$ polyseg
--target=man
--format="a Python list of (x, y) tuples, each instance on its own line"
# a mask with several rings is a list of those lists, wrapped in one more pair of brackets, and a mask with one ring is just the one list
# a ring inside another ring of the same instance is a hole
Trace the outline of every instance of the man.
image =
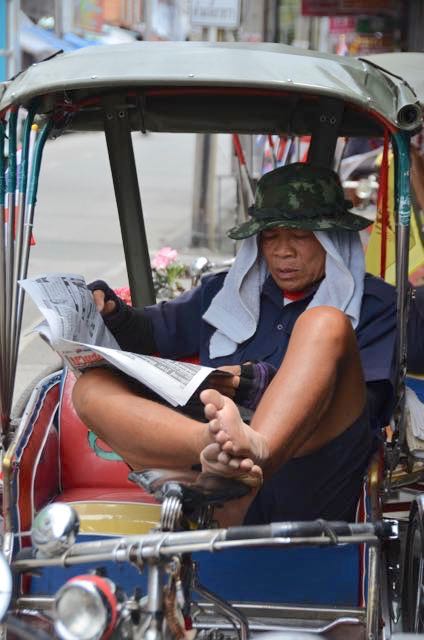
[[(266, 479), (248, 510), (245, 522), (267, 522), (272, 520), (325, 518), (353, 519), (365, 467), (373, 448), (372, 428), (383, 426), (393, 402), (392, 369), (395, 335), (394, 290), (379, 279), (365, 277), (363, 254), (357, 231), (370, 223), (351, 213), (336, 174), (328, 169), (298, 163), (272, 171), (260, 179), (250, 221), (232, 230), (231, 237), (244, 240), (230, 273), (206, 277), (201, 286), (174, 300), (139, 311), (128, 308), (115, 297), (105, 283), (94, 284), (96, 302), (122, 348), (145, 353), (158, 352), (162, 357), (177, 358), (199, 353), (201, 364), (227, 368), (233, 375), (224, 389), (204, 391), (201, 396), (209, 426), (132, 391), (127, 382), (105, 370), (93, 370), (84, 374), (75, 384), (74, 403), (81, 418), (135, 469), (146, 467), (190, 467), (202, 461), (204, 469), (231, 475), (248, 474), (251, 481)], [(237, 407), (224, 396), (234, 396), (237, 403), (255, 408), (249, 427), (241, 421)]]

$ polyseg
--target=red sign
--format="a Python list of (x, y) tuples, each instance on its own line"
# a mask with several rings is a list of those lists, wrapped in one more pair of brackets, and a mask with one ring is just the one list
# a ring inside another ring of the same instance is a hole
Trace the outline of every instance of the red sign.
[(356, 27), (356, 19), (350, 16), (339, 17), (330, 17), (329, 24), (329, 32), (332, 34), (344, 34), (354, 32)]
[(386, 13), (397, 13), (398, 7), (395, 0), (302, 0), (302, 15), (307, 16), (326, 16), (345, 15), (374, 14), (375, 12)]

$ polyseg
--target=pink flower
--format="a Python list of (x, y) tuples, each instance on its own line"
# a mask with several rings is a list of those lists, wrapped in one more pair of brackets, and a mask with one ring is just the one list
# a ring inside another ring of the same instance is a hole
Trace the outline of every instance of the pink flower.
[(125, 303), (131, 306), (132, 306), (131, 294), (130, 291), (129, 287), (122, 287), (120, 288), (115, 288), (114, 291)]
[(151, 262), (152, 267), (155, 269), (167, 269), (168, 265), (175, 261), (178, 255), (177, 251), (168, 246), (165, 246), (158, 251), (155, 255)]

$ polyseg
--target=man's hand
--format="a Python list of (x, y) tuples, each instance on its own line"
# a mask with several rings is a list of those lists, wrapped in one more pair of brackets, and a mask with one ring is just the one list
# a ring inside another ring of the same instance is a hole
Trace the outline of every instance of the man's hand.
[(107, 316), (116, 311), (116, 304), (114, 300), (110, 300), (106, 301), (106, 296), (104, 291), (97, 289), (92, 292), (93, 296), (96, 307), (99, 312), (103, 317)]
[(216, 375), (212, 374), (208, 380), (208, 385), (227, 397), (234, 398), (238, 387), (240, 383), (240, 379), (241, 365), (229, 365), (218, 367), (219, 372), (220, 370), (232, 375), (223, 376), (218, 374)]
[(97, 280), (87, 285), (88, 289), (92, 292), (96, 307), (100, 314), (104, 317), (108, 316), (117, 311), (123, 303), (110, 286), (105, 281)]
[(255, 410), (264, 393), (275, 375), (277, 368), (266, 362), (247, 362), (240, 365), (233, 365), (218, 367), (219, 370), (227, 372), (232, 375), (225, 376), (213, 375), (208, 380), (211, 386), (222, 394), (232, 399), (238, 404), (248, 409)]

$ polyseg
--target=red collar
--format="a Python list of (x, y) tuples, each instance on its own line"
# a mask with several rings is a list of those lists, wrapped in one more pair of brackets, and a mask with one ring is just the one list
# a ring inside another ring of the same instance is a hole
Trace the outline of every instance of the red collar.
[(282, 291), (283, 297), (288, 300), (293, 301), (291, 302), (300, 300), (306, 296), (308, 292), (304, 290), (302, 291), (296, 291), (290, 292)]

